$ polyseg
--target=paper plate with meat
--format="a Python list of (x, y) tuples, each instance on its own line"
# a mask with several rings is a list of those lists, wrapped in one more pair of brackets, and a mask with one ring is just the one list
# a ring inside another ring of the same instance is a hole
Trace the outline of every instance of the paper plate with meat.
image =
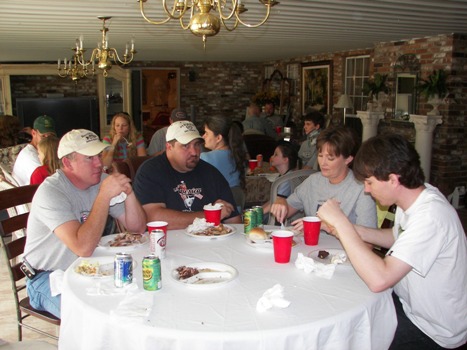
[(212, 224), (205, 222), (205, 219), (195, 219), (194, 223), (188, 226), (185, 232), (187, 235), (198, 239), (205, 240), (222, 239), (232, 235), (236, 232), (236, 228), (232, 226), (220, 223), (222, 224), (215, 226)]
[(79, 260), (75, 263), (74, 270), (77, 274), (87, 277), (100, 278), (112, 277), (114, 274), (114, 266), (112, 257), (102, 257), (100, 258), (95, 258), (83, 259)]
[(224, 285), (238, 277), (238, 271), (233, 267), (227, 264), (212, 262), (204, 262), (200, 263), (195, 263), (186, 265), (182, 265), (171, 271), (171, 276), (175, 281), (188, 287), (199, 288), (210, 288)]
[(145, 244), (147, 244), (149, 240), (147, 234), (138, 234), (127, 232), (119, 233), (102, 237), (98, 244), (99, 247), (121, 252), (130, 251), (140, 247)]

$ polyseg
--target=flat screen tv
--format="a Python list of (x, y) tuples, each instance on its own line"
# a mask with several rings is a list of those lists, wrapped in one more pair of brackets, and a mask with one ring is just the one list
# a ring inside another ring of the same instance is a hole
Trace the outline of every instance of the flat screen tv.
[(70, 130), (82, 128), (94, 131), (99, 136), (99, 114), (97, 97), (66, 97), (64, 98), (20, 98), (16, 99), (16, 113), (21, 122), (23, 127), (32, 126), (35, 119), (41, 115), (47, 115), (51, 117), (55, 120), (57, 136), (60, 137)]

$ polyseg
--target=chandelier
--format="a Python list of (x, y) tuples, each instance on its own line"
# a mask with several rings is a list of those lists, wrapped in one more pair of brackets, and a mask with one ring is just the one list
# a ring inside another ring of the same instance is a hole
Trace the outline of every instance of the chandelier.
[(63, 61), (63, 68), (60, 58), (58, 61), (58, 75), (63, 78), (69, 77), (75, 82), (86, 77), (90, 74), (94, 75), (95, 71), (93, 63), (92, 68), (90, 72), (87, 67), (80, 64), (78, 60), (79, 55), (77, 54), (78, 50), (76, 47), (72, 49), (75, 52), (72, 58), (68, 62), (66, 57)]
[(119, 56), (115, 48), (109, 48), (108, 39), (108, 33), (109, 30), (105, 25), (106, 20), (113, 18), (109, 16), (98, 16), (97, 18), (103, 21), (103, 26), (101, 30), (102, 34), (102, 39), (97, 48), (94, 48), (92, 52), (91, 57), (87, 62), (84, 56), (85, 50), (83, 47), (83, 36), (76, 40), (76, 57), (79, 64), (86, 70), (91, 65), (93, 73), (96, 67), (103, 70), (103, 76), (107, 78), (108, 72), (112, 66), (111, 59), (117, 64), (125, 65), (131, 63), (136, 52), (133, 38), (129, 44), (128, 42), (122, 60)]
[[(239, 23), (250, 28), (255, 28), (261, 26), (268, 20), (271, 7), (280, 3), (275, 0), (257, 0), (266, 7), (266, 12), (264, 17), (258, 24), (248, 24), (241, 19), (240, 15), (248, 10), (242, 2), (242, 0), (175, 0), (171, 9), (167, 7), (166, 0), (162, 0), (162, 6), (167, 17), (161, 21), (155, 21), (148, 18), (144, 10), (144, 3), (149, 0), (138, 0), (141, 14), (146, 21), (152, 24), (159, 25), (164, 24), (172, 19), (180, 21), (180, 26), (185, 30), (189, 29), (194, 35), (202, 37), (204, 48), (206, 44), (206, 38), (210, 36), (215, 36), (219, 31), (222, 25), (226, 30), (231, 31), (235, 30)], [(233, 18), (234, 22), (229, 25), (225, 23)], [(216, 14), (211, 13), (212, 9)]]

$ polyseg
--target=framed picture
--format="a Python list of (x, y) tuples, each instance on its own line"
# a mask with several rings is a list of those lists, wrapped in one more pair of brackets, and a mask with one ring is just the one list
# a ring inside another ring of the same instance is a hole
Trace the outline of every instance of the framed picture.
[(317, 110), (326, 115), (331, 114), (332, 88), (331, 90), (332, 74), (332, 61), (320, 61), (318, 62), (310, 63), (302, 65), (302, 114), (306, 113), (307, 109), (312, 108)]

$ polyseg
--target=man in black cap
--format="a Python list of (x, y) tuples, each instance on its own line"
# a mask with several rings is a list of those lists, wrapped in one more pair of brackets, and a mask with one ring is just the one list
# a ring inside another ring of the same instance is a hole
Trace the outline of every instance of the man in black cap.
[[(166, 148), (166, 138), (167, 130), (169, 126), (166, 126), (156, 131), (153, 135), (147, 150), (148, 155), (156, 156), (162, 153)], [(179, 108), (175, 108), (171, 113), (169, 120), (170, 124), (175, 123), (173, 122), (179, 121), (188, 120), (188, 117), (185, 111)]]

